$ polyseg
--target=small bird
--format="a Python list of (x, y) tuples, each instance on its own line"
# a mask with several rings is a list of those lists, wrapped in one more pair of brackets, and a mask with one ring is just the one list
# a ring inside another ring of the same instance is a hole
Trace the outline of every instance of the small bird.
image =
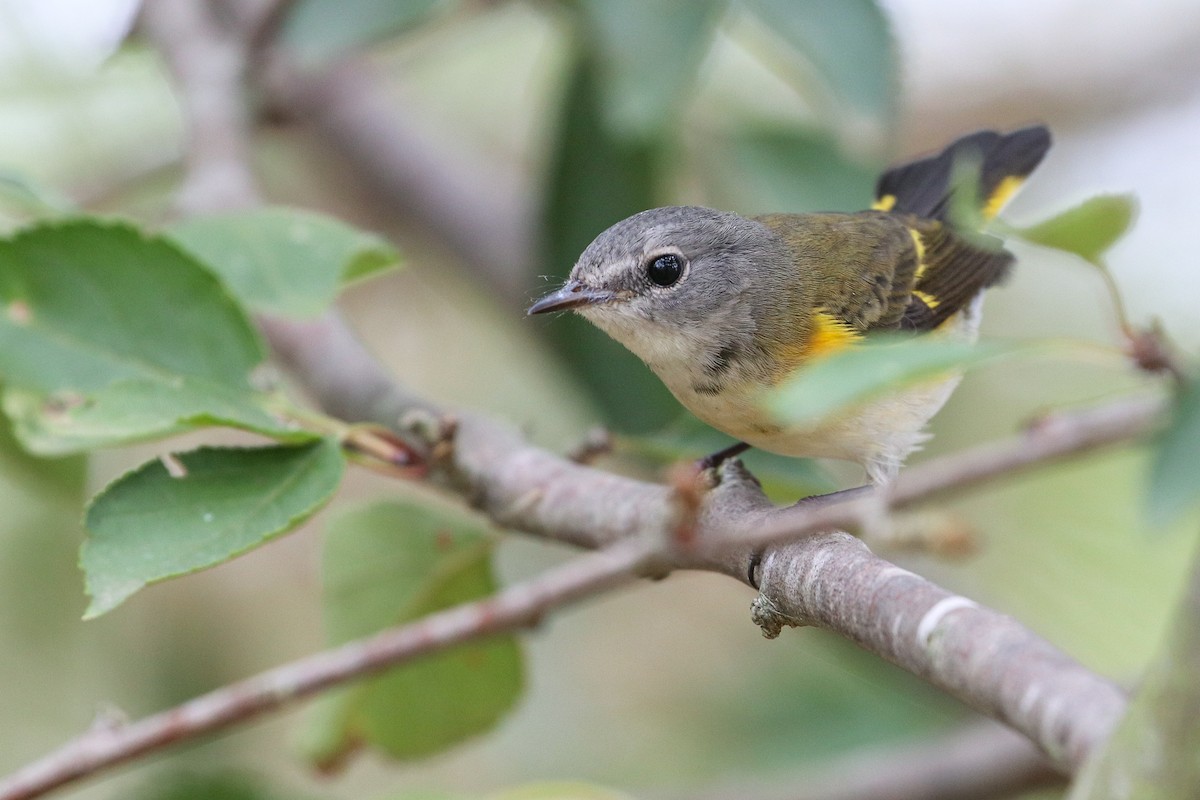
[[(887, 483), (926, 436), (923, 430), (957, 385), (958, 375), (910, 387), (818, 423), (802, 426), (783, 424), (768, 413), (762, 399), (780, 383), (809, 365), (881, 331), (950, 336), (973, 341), (977, 334), (983, 292), (1006, 277), (1014, 259), (995, 238), (959, 228), (963, 215), (991, 220), (1041, 161), (1052, 141), (1047, 127), (1035, 126), (1008, 133), (981, 131), (959, 139), (935, 155), (891, 168), (879, 178), (873, 209), (854, 213), (782, 213), (748, 217), (696, 206), (661, 207), (637, 213), (605, 230), (583, 252), (563, 286), (530, 306), (529, 315), (573, 309), (642, 358), (686, 408), (707, 424), (738, 439), (740, 443), (708, 458), (707, 466), (752, 447), (790, 456), (844, 459), (862, 464), (872, 484)], [(973, 216), (959, 213), (963, 205), (977, 200)]]

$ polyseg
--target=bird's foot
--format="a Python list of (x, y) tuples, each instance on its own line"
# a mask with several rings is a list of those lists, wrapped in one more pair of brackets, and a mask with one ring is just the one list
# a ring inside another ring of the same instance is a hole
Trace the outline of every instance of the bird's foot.
[(719, 467), (724, 462), (741, 454), (752, 447), (744, 442), (738, 442), (700, 459), (696, 463), (696, 467), (698, 471), (703, 471)]

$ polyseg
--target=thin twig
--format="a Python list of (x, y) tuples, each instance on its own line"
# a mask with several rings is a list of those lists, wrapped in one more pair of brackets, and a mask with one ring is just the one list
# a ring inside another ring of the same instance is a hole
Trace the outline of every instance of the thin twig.
[(0, 782), (0, 800), (30, 800), (64, 785), (177, 742), (229, 727), (330, 687), (448, 649), (454, 645), (535, 625), (547, 612), (632, 582), (653, 561), (652, 550), (643, 543), (625, 542), (607, 550), (582, 555), (527, 582), (510, 587), (489, 598), (432, 614), (415, 622), (300, 659), (208, 693), (170, 709), (128, 724), (94, 728)]
[(887, 490), (877, 489), (857, 494), (845, 501), (812, 506), (801, 503), (773, 514), (769, 524), (745, 525), (716, 537), (708, 546), (735, 544), (738, 548), (765, 547), (815, 531), (843, 529), (856, 526), (882, 503), (888, 509), (901, 509), (936, 497), (950, 490), (959, 490), (1116, 443), (1134, 440), (1150, 432), (1163, 416), (1163, 401), (1159, 397), (1148, 396), (1122, 399), (1099, 407), (1072, 413), (1058, 413), (1042, 418), (1022, 433), (1007, 440), (981, 445), (906, 469)]

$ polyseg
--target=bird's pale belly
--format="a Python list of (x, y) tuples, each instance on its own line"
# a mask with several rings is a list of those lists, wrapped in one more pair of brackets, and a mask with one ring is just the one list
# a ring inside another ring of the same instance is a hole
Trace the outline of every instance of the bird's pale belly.
[[(883, 483), (893, 478), (907, 456), (928, 438), (924, 428), (946, 402), (962, 378), (956, 373), (913, 385), (876, 400), (853, 407), (814, 426), (785, 426), (772, 416), (763, 401), (773, 386), (753, 383), (726, 387), (718, 393), (710, 394), (695, 391), (685, 372), (673, 376), (659, 370), (659, 375), (679, 401), (700, 419), (713, 427), (757, 448), (794, 457), (829, 458), (853, 461), (863, 465), (873, 483)], [(972, 342), (977, 336), (982, 294), (932, 334)]]
[(814, 426), (783, 426), (765, 409), (761, 399), (770, 387), (731, 387), (718, 394), (699, 394), (687, 388), (674, 392), (679, 401), (704, 422), (754, 447), (788, 456), (842, 459), (862, 463), (875, 483), (892, 478), (905, 458), (927, 438), (924, 429), (929, 421), (945, 403), (961, 378), (957, 374), (920, 384), (878, 400), (854, 407)]

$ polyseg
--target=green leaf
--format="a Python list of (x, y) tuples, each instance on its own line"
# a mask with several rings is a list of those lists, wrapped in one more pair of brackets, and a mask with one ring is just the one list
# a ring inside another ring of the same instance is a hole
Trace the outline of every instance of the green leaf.
[(279, 207), (190, 218), (171, 227), (167, 233), (185, 249), (216, 272), (246, 305), (256, 311), (296, 317), (316, 317), (331, 304), (342, 286), (397, 264), (399, 257), (394, 248), (380, 237), (350, 227), (330, 217), (306, 211)]
[(163, 379), (182, 374), (232, 386), (248, 386), (248, 372), (266, 357), (260, 341), (243, 313), (213, 275), (175, 247), (123, 223), (79, 219), (33, 226), (0, 243), (0, 372), (7, 384), (27, 389), (88, 391), (125, 378)]
[(409, 29), (420, 23), (439, 5), (448, 5), (437, 0), (300, 0), (291, 5), (281, 29), (281, 38), (289, 49), (310, 65), (329, 60)]
[[(490, 565), (491, 543), (485, 534), (461, 516), (413, 504), (380, 503), (347, 514), (330, 525), (324, 559), (325, 609), (331, 641), (340, 643), (493, 593), (496, 588)], [(301, 746), (309, 759), (326, 766), (337, 763), (360, 742), (367, 742), (395, 758), (414, 758), (435, 752), (491, 728), (514, 704), (523, 685), (521, 653), (514, 637), (507, 636), (469, 643), (391, 671), (320, 699)]]
[(785, 129), (765, 129), (739, 133), (723, 147), (723, 156), (712, 158), (715, 180), (723, 197), (728, 197), (728, 205), (750, 213), (807, 212), (842, 209), (859, 211), (869, 203), (880, 165), (853, 160), (829, 137), (815, 133)]
[(84, 458), (53, 458), (35, 457), (29, 454), (29, 450), (18, 441), (8, 420), (0, 418), (0, 483), (7, 482), (19, 487), (27, 499), (44, 498), (54, 501), (57, 506), (78, 505), (86, 496), (84, 492), (87, 480), (87, 464)]
[(808, 365), (773, 391), (767, 402), (768, 409), (784, 424), (813, 424), (832, 415), (905, 386), (949, 374), (1011, 350), (995, 344), (979, 345), (948, 339), (878, 337), (863, 344), (851, 347)]
[[(600, 109), (594, 56), (584, 52), (573, 67), (563, 107), (542, 217), (544, 263), (541, 272), (564, 279), (584, 248), (606, 228), (625, 217), (656, 205), (654, 151), (645, 143), (632, 143), (613, 134)], [(569, 314), (532, 322), (546, 332), (549, 343), (557, 349), (565, 364), (599, 403), (607, 424), (617, 431), (643, 432), (657, 429), (681, 412), (678, 404), (661, 383), (630, 351), (582, 319)]]
[(143, 379), (125, 379), (86, 395), (68, 391), (46, 394), (11, 389), (4, 395), (3, 408), (14, 424), (17, 437), (28, 451), (45, 456), (63, 455), (169, 436), (194, 428), (221, 425), (259, 433), (287, 443), (319, 438), (317, 434), (270, 413), (271, 397), (195, 378), (182, 376), (171, 382)]
[(1017, 234), (1029, 242), (1073, 253), (1094, 264), (1099, 264), (1101, 257), (1128, 230), (1136, 215), (1136, 199), (1131, 195), (1101, 195), (1089, 199), (1080, 204), (1034, 226), (1014, 229)]
[(323, 440), (301, 445), (252, 448), (204, 448), (147, 463), (111, 483), (91, 503), (84, 518), (88, 536), (80, 554), (91, 601), (84, 618), (93, 618), (110, 610), (147, 584), (219, 564), (299, 525), (328, 501), (340, 482), (345, 462), (337, 441)]
[(684, 99), (710, 46), (714, 27), (726, 5), (725, 0), (670, 0), (648, 3), (643, 0), (582, 0), (581, 5), (590, 37), (599, 52), (599, 72), (603, 83), (605, 111), (614, 130), (635, 137), (650, 138), (666, 131), (675, 136)]
[[(123, 800), (275, 800), (284, 796), (270, 791), (254, 778), (233, 772), (199, 773), (184, 771), (172, 771), (165, 774), (160, 774), (132, 791), (125, 789), (113, 797), (119, 797)], [(300, 800), (302, 796), (289, 789), (286, 794), (289, 800)]]
[[(710, 428), (688, 413), (657, 432), (622, 440), (621, 447), (661, 464), (701, 458), (734, 444), (736, 439)], [(781, 502), (793, 502), (799, 497), (830, 492), (838, 488), (831, 477), (813, 460), (783, 456), (752, 448), (740, 457), (762, 485), (768, 496)]]
[(878, 3), (868, 0), (745, 0), (746, 7), (805, 62), (827, 88), (834, 102), (842, 106), (851, 116), (865, 119), (881, 131), (885, 131), (895, 113), (897, 90), (896, 77), (899, 73), (898, 59), (888, 20)]
[(1121, 797), (1142, 800), (1189, 800), (1195, 798), (1200, 781), (1200, 685), (1196, 678), (1200, 671), (1200, 560), (1193, 558), (1192, 574), (1160, 652), (1143, 677), (1124, 717), (1110, 737), (1089, 760), (1073, 785), (1068, 800), (1116, 800)]
[(266, 399), (250, 387), (250, 372), (266, 357), (260, 341), (245, 315), (214, 276), (169, 242), (145, 236), (127, 224), (77, 219), (34, 227), (0, 242), (0, 372), (7, 386), (3, 405), (16, 423), (16, 433), (26, 447), (43, 454), (60, 454), (163, 435), (201, 424), (227, 424), (293, 439), (297, 433), (268, 414)]
[(1169, 424), (1159, 436), (1151, 465), (1147, 507), (1150, 522), (1157, 527), (1165, 527), (1200, 503), (1200, 431), (1200, 379), (1192, 379), (1177, 395)]

